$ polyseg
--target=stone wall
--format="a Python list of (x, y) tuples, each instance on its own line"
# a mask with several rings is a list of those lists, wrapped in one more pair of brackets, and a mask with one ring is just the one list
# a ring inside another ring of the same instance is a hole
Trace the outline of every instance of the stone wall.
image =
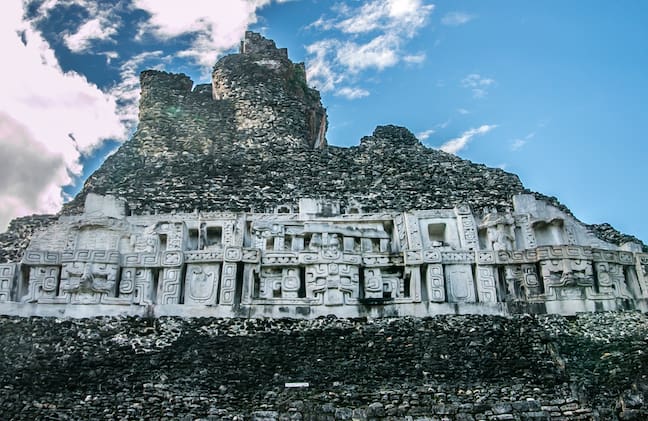
[(639, 420), (648, 417), (645, 402), (648, 385), (648, 362), (645, 351), (648, 319), (640, 313), (605, 313), (566, 318), (555, 316), (526, 317), (452, 316), (423, 319), (344, 320), (325, 317), (314, 321), (221, 319), (95, 319), (77, 320), (0, 318), (0, 398), (5, 419), (162, 419), (341, 420), (358, 419), (467, 420)]

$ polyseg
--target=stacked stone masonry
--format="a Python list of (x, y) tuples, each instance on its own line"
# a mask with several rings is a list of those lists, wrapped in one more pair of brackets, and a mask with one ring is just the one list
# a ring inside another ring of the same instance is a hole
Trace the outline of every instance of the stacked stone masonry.
[(648, 296), (648, 256), (633, 242), (622, 248), (598, 239), (570, 215), (530, 195), (515, 195), (513, 211), (501, 212), (493, 209), (476, 216), (468, 206), (424, 211), (367, 213), (356, 207), (343, 209), (337, 201), (302, 199), (298, 210), (284, 204), (271, 213), (203, 212), (129, 216), (124, 199), (88, 194), (84, 214), (64, 217), (33, 237), (21, 263), (0, 265), (0, 310), (6, 314), (51, 315), (67, 312), (71, 316), (109, 314), (223, 316), (312, 318), (332, 314), (343, 317), (425, 316), (450, 313), (506, 314), (519, 312), (573, 314), (579, 312), (638, 308), (645, 310)]
[(158, 318), (95, 318), (75, 320), (0, 317), (0, 399), (3, 420), (62, 419), (251, 420), (412, 420), (423, 421), (526, 420), (645, 420), (648, 415), (648, 355), (645, 351), (648, 322), (646, 315), (636, 312), (582, 314), (576, 317), (548, 316), (519, 316), (507, 317), (475, 315), (366, 320), (325, 317), (313, 320), (268, 319)]

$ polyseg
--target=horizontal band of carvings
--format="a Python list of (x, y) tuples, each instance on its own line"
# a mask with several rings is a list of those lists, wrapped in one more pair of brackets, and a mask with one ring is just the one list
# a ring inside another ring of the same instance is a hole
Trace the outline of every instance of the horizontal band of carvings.
[(619, 251), (602, 250), (598, 249), (592, 249), (592, 260), (595, 262), (604, 262), (615, 263), (625, 265), (631, 265), (635, 263), (634, 255), (631, 252)]
[(28, 249), (23, 256), (22, 263), (28, 265), (59, 265), (61, 262), (61, 253), (54, 251), (44, 251), (30, 250)]
[(252, 248), (228, 247), (227, 248), (214, 250), (202, 251), (188, 251), (184, 253), (186, 262), (193, 263), (202, 262), (206, 263), (213, 262), (229, 262), (258, 263), (260, 260), (260, 250)]
[(121, 267), (144, 268), (153, 268), (161, 266), (160, 257), (158, 254), (146, 253), (129, 253), (121, 255)]
[(120, 264), (120, 253), (116, 250), (75, 250), (73, 251), (63, 251), (61, 254), (61, 263), (74, 262), (86, 262), (101, 263)]
[(545, 246), (537, 248), (518, 251), (507, 251), (501, 250), (496, 253), (493, 264), (512, 264), (533, 263), (545, 260), (564, 259), (586, 260), (596, 262), (604, 262), (615, 263), (625, 265), (631, 265), (635, 264), (635, 259), (632, 252), (593, 249), (590, 247), (568, 246)]

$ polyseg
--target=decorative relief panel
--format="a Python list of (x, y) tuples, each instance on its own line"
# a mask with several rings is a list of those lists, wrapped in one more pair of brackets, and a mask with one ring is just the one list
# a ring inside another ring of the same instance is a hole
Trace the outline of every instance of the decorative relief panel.
[(262, 268), (259, 278), (255, 287), (255, 298), (266, 299), (295, 299), (299, 298), (299, 294), (302, 287), (299, 269), (295, 267), (284, 267), (282, 268), (277, 267), (273, 268)]
[(29, 277), (29, 284), (27, 293), (22, 300), (24, 302), (54, 302), (57, 296), (58, 292), (60, 269), (58, 266), (36, 266), (30, 268)]
[(448, 296), (448, 302), (454, 303), (463, 302), (475, 302), (475, 287), (472, 270), (472, 266), (466, 265), (450, 264), (444, 266), (444, 272)]
[(306, 282), (306, 296), (315, 300), (314, 305), (325, 305), (332, 306), (350, 304), (356, 304), (359, 296), (359, 270), (357, 266), (345, 264), (333, 263), (321, 263), (313, 265), (308, 265), (305, 270)]
[(445, 287), (443, 270), (443, 266), (440, 264), (428, 264), (426, 270), (426, 282), (429, 300), (433, 302), (444, 302), (446, 299)]
[(165, 268), (162, 272), (162, 276), (159, 288), (160, 289), (158, 295), (160, 304), (179, 304), (180, 302), (182, 274), (181, 268)]
[(593, 264), (597, 275), (596, 281), (589, 295), (592, 298), (604, 297), (609, 299), (613, 299), (618, 297), (627, 299), (631, 299), (635, 298), (629, 290), (624, 273), (623, 266), (614, 263), (602, 262), (598, 262)]
[(154, 281), (153, 270), (146, 268), (142, 268), (133, 267), (129, 268), (123, 268), (119, 285), (119, 297), (121, 300), (135, 304), (147, 305), (154, 304), (156, 292), (154, 289)]
[(184, 303), (191, 305), (213, 305), (217, 304), (217, 297), (220, 274), (220, 264), (213, 263), (211, 264), (188, 264), (186, 270), (184, 298)]
[(490, 266), (477, 266), (477, 284), (478, 302), (497, 302), (497, 294), (494, 268)]
[(27, 249), (22, 259), (22, 263), (28, 265), (59, 265), (61, 261), (61, 256), (60, 252), (54, 251), (41, 251), (31, 250)]
[(221, 290), (220, 294), (219, 303), (223, 305), (234, 305), (236, 287), (237, 263), (223, 263), (222, 277)]
[(542, 279), (545, 287), (546, 299), (551, 300), (586, 299), (586, 289), (594, 286), (592, 266), (591, 261), (570, 259), (552, 259), (550, 260), (542, 260), (540, 263)]
[(79, 261), (62, 263), (60, 290), (59, 295), (65, 298), (67, 302), (78, 304), (96, 304), (101, 303), (103, 297), (114, 297), (116, 294), (116, 285), (118, 269), (118, 265), (109, 263), (93, 262), (80, 262)]
[(461, 235), (461, 243), (463, 248), (474, 250), (478, 249), (478, 240), (476, 223), (471, 211), (467, 205), (462, 205), (455, 208), (455, 210), (459, 224), (459, 228)]
[(9, 264), (0, 264), (0, 303), (7, 302), (11, 300), (11, 295), (15, 280), (16, 274), (16, 264), (11, 263)]

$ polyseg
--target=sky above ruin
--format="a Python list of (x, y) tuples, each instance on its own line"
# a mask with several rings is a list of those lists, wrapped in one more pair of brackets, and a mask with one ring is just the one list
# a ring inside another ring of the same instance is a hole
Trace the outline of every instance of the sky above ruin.
[(645, 222), (648, 149), (648, 76), (648, 1), (632, 0), (621, 2), (502, 0), (362, 0), (341, 2), (318, 0), (3, 0), (0, 6), (0, 45), (5, 56), (0, 86), (0, 231), (14, 217), (34, 213), (53, 213), (82, 187), (83, 182), (119, 144), (127, 139), (137, 125), (138, 75), (141, 70), (153, 68), (186, 73), (197, 83), (208, 83), (211, 68), (218, 58), (236, 50), (245, 30), (254, 30), (288, 48), (292, 61), (306, 61), (310, 85), (320, 90), (329, 115), (328, 143), (341, 146), (355, 146), (379, 124), (394, 124), (408, 127), (424, 144), (479, 163), (517, 173), (527, 188), (558, 197), (584, 223), (607, 223), (648, 243), (648, 226)]

